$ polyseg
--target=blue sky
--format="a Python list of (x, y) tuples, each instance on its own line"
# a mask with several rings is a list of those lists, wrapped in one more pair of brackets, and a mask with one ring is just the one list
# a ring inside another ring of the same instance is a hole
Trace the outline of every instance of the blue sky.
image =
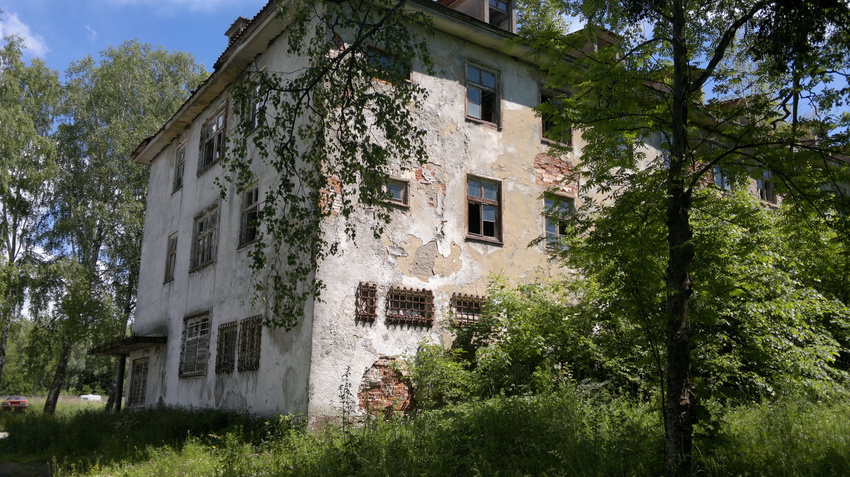
[(44, 60), (51, 69), (59, 71), (63, 79), (65, 71), (72, 61), (77, 61), (88, 55), (97, 58), (100, 51), (121, 44), (124, 40), (137, 39), (142, 42), (191, 53), (210, 72), (217, 57), (225, 50), (227, 42), (224, 32), (238, 16), (251, 18), (266, 4), (268, 0), (1, 0), (0, 5), (0, 38), (15, 34), (24, 38), (27, 48), (24, 55), (27, 59), (38, 57)]

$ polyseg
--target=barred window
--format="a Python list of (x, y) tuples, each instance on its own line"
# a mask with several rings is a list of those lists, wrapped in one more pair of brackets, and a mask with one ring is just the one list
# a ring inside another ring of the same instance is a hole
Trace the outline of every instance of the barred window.
[(164, 281), (165, 283), (173, 281), (176, 264), (177, 250), (178, 236), (177, 234), (173, 234), (167, 238), (167, 252), (165, 268), (165, 274)]
[(179, 375), (183, 377), (204, 375), (206, 371), (209, 344), (210, 322), (210, 316), (207, 314), (197, 316), (187, 317), (184, 322), (184, 327), (182, 343), (180, 370)]
[(222, 156), (224, 148), (225, 137), (224, 133), (225, 129), (225, 111), (223, 110), (215, 114), (208, 122), (203, 125), (201, 132), (200, 149), (198, 167), (198, 173), (199, 175), (219, 160)]
[(148, 367), (149, 358), (133, 359), (131, 380), (128, 401), (128, 406), (143, 406), (145, 402), (146, 398)]
[(255, 316), (241, 320), (239, 335), (239, 348), (238, 371), (251, 371), (259, 369), (262, 322), (262, 316)]
[(244, 192), (242, 200), (241, 221), (239, 244), (240, 248), (253, 242), (257, 239), (257, 229), (259, 217), (259, 187), (254, 187)]
[(451, 306), (454, 319), (452, 325), (462, 327), (476, 322), (481, 316), (484, 297), (475, 295), (456, 294), (451, 297)]
[(234, 371), (236, 359), (237, 331), (237, 321), (221, 324), (218, 328), (218, 333), (215, 370), (216, 374), (226, 373), (230, 373)]
[(422, 289), (411, 289), (394, 287), (389, 290), (387, 298), (387, 305), (386, 318), (388, 323), (424, 326), (430, 326), (433, 321), (433, 291)]
[(193, 235), (192, 252), (190, 269), (194, 270), (215, 261), (217, 240), (218, 211), (216, 207), (195, 218)]
[(377, 317), (377, 285), (374, 283), (361, 282), (358, 287), (356, 297), (356, 320), (363, 321), (374, 322)]

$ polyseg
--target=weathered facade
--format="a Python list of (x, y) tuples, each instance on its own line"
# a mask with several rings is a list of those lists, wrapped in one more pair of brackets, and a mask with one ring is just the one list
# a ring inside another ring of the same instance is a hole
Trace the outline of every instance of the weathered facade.
[[(227, 92), (229, 84), (249, 65), (272, 70), (299, 60), (287, 56), (282, 20), (273, 14), (273, 1), (252, 20), (237, 22), (229, 33), (231, 41), (212, 76), (160, 131), (138, 148), (135, 160), (150, 166), (150, 181), (134, 334), (143, 337), (167, 337), (165, 343), (143, 341), (129, 350), (129, 403), (142, 406), (173, 405), (235, 409), (258, 413), (305, 412), (312, 416), (331, 416), (340, 412), (339, 389), (346, 375), (360, 410), (405, 409), (412, 400), (391, 358), (413, 355), (421, 341), (449, 342), (452, 320), (474, 320), (490, 278), (496, 273), (517, 281), (531, 281), (563, 273), (558, 262), (549, 259), (545, 241), (529, 246), (538, 237), (558, 238), (559, 222), (545, 217), (543, 191), (556, 191), (563, 207), (574, 207), (579, 185), (562, 183), (581, 151), (580, 135), (561, 139), (573, 142), (573, 152), (563, 156), (551, 156), (541, 120), (533, 110), (545, 94), (539, 69), (513, 54), (504, 43), (515, 26), (513, 3), (488, 0), (409, 1), (409, 5), (432, 15), (437, 31), (429, 43), (434, 65), (431, 75), (414, 68), (409, 79), (429, 91), (426, 106), (417, 114), (432, 146), (428, 164), (391, 173), (397, 194), (391, 222), (380, 240), (368, 233), (369, 214), (351, 218), (363, 228), (354, 241), (347, 238), (336, 216), (324, 222), (325, 233), (340, 241), (340, 253), (321, 261), (315, 274), (327, 285), (320, 301), (308, 303), (301, 322), (291, 331), (267, 328), (256, 318), (262, 311), (251, 308), (252, 278), (246, 256), (252, 245), (243, 225), (269, 183), (269, 172), (258, 170), (258, 192), (222, 202), (215, 179), (222, 172), (214, 152), (236, 120)], [(469, 97), (474, 89), (487, 98)]]

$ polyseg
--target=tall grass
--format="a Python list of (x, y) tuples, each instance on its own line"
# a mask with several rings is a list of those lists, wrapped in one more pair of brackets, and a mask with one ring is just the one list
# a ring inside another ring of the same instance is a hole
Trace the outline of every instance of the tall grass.
[[(1, 455), (19, 455), (57, 462), (58, 475), (127, 476), (174, 475), (211, 476), (380, 476), (384, 475), (465, 476), (567, 475), (588, 476), (656, 476), (662, 474), (664, 439), (657, 412), (645, 405), (624, 400), (589, 398), (572, 391), (543, 396), (500, 398), (421, 413), (408, 419), (370, 421), (356, 426), (327, 425), (316, 431), (307, 430), (300, 419), (284, 416), (267, 422), (225, 412), (169, 409), (137, 411), (115, 416), (86, 412), (70, 417), (23, 417), (18, 428), (13, 426), (8, 442), (0, 442)], [(696, 441), (695, 472), (699, 475), (788, 475), (847, 475), (850, 469), (850, 402), (813, 403), (802, 400), (736, 408), (723, 415), (718, 434)]]

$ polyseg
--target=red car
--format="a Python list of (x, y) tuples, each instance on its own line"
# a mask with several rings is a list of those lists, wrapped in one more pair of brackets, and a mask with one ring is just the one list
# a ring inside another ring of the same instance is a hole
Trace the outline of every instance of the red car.
[(28, 409), (28, 401), (25, 397), (21, 396), (7, 396), (2, 402), (0, 406), (4, 410), (10, 411), (13, 410), (23, 412)]

